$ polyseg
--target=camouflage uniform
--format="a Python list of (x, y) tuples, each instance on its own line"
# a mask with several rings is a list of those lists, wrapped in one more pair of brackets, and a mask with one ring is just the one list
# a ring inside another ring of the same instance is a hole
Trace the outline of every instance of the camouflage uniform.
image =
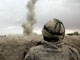
[(59, 44), (61, 45), (48, 42), (44, 41), (43, 41), (41, 45), (31, 48), (28, 54), (28, 55), (25, 56), (25, 60), (80, 60), (80, 58), (77, 50), (76, 49), (66, 45), (61, 44), (63, 45)]
[(44, 27), (42, 31), (43, 39), (45, 40), (41, 41), (41, 45), (31, 48), (29, 52), (25, 57), (25, 60), (80, 60), (79, 57), (80, 59), (78, 51), (74, 48), (64, 44), (63, 44), (62, 40), (63, 41), (65, 34), (65, 29), (63, 23), (57, 19), (54, 19), (54, 20), (47, 22), (44, 26)]

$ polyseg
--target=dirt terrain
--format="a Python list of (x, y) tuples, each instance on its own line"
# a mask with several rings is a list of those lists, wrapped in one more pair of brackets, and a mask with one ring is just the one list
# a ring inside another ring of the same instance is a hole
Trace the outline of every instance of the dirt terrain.
[[(22, 60), (24, 57), (24, 52), (27, 51), (28, 51), (28, 49), (32, 47), (38, 45), (36, 44), (42, 40), (42, 36), (40, 35), (35, 35), (37, 34), (33, 35), (29, 35), (27, 36), (19, 35), (9, 35), (4, 37), (0, 37), (0, 60)], [(73, 47), (74, 47), (79, 50), (80, 53), (80, 36), (66, 36), (64, 40), (63, 41), (67, 44), (72, 46)]]

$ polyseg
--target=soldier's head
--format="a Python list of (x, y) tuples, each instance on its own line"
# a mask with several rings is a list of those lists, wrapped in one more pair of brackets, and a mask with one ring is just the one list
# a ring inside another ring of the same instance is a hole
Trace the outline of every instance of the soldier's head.
[(47, 22), (44, 26), (42, 30), (42, 34), (45, 41), (52, 42), (56, 42), (60, 40), (64, 39), (65, 33), (65, 29), (63, 24), (60, 20), (56, 19), (54, 19), (52, 20)]

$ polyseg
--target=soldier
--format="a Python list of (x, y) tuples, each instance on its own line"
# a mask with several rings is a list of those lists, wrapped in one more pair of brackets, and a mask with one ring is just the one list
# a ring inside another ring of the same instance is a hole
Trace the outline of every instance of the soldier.
[(53, 19), (55, 20), (52, 20), (48, 22), (44, 25), (44, 27), (42, 31), (43, 37), (44, 40), (42, 40), (40, 45), (35, 47), (32, 47), (28, 53), (25, 57), (25, 59), (23, 60), (80, 60), (79, 54), (77, 50), (74, 48), (64, 44), (63, 41), (65, 34), (65, 29), (63, 23), (57, 19)]

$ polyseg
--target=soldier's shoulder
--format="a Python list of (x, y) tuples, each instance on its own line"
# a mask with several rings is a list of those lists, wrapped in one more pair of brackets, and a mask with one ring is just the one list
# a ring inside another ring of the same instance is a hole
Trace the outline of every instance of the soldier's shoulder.
[(66, 50), (71, 53), (78, 55), (79, 53), (77, 49), (73, 47), (68, 45), (64, 45), (63, 47), (65, 51)]
[(44, 47), (41, 45), (33, 47), (29, 50), (32, 51), (34, 51), (35, 52), (42, 49)]

